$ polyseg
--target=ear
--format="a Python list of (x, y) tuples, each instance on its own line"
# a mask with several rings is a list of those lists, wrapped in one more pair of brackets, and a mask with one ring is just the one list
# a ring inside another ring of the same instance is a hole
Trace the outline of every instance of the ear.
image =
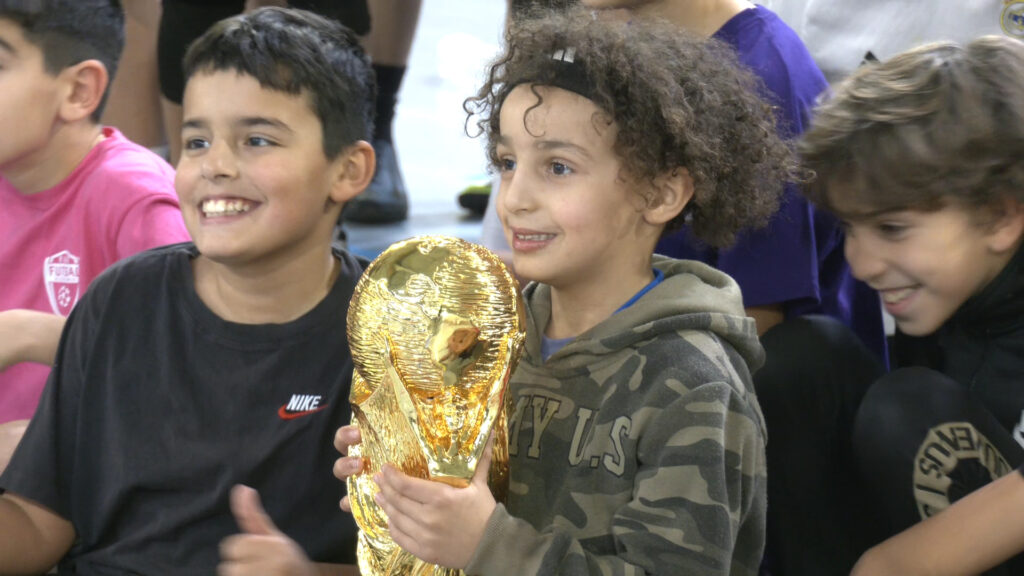
[(370, 183), (373, 177), (375, 169), (375, 151), (368, 142), (360, 140), (343, 150), (333, 162), (332, 181), (330, 192), (330, 200), (339, 204), (349, 201), (364, 190)]
[(654, 179), (654, 196), (644, 209), (644, 217), (646, 222), (653, 225), (664, 225), (680, 214), (693, 197), (694, 193), (694, 185), (692, 177), (687, 169), (683, 167), (678, 167), (669, 172)]
[(62, 70), (60, 77), (65, 82), (66, 92), (60, 110), (61, 119), (68, 122), (89, 118), (101, 103), (109, 82), (109, 76), (105, 67), (99, 60), (86, 60)]
[(993, 210), (994, 218), (989, 224), (987, 235), (989, 249), (997, 253), (1004, 253), (1008, 251), (1015, 251), (1019, 246), (1024, 235), (1024, 205), (1014, 197), (1006, 194), (997, 204)]

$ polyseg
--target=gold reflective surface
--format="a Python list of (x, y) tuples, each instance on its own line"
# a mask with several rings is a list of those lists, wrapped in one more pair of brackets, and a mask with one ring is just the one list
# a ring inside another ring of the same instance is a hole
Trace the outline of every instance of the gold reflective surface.
[(354, 417), (362, 432), (362, 444), (351, 449), (350, 454), (364, 458), (364, 473), (348, 478), (348, 491), (354, 516), (360, 528), (358, 556), (361, 574), (457, 575), (462, 572), (427, 564), (400, 549), (389, 537), (386, 516), (373, 500), (377, 488), (371, 477), (387, 462), (411, 476), (427, 478), (460, 487), (468, 485), (493, 431), (495, 442), (488, 482), (500, 502), (507, 491), (508, 466), (505, 388), (523, 345), (525, 320), (517, 282), (497, 256), (482, 247), (453, 237), (423, 236), (394, 244), (369, 265), (356, 287), (348, 313), (348, 338), (355, 368), (350, 398)]

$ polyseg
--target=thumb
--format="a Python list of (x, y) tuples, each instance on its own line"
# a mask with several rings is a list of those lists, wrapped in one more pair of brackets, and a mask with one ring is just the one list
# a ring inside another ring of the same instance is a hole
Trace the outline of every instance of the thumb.
[(230, 503), (231, 509), (241, 532), (256, 535), (273, 535), (280, 532), (263, 508), (259, 494), (255, 489), (244, 485), (235, 485), (232, 489), (230, 495)]
[(486, 487), (492, 460), (493, 452), (493, 434), (483, 454), (478, 462), (471, 482)]

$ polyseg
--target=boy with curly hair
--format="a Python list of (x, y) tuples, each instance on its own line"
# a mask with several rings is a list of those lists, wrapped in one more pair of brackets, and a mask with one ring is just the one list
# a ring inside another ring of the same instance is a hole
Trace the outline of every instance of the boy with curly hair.
[[(876, 290), (897, 326), (893, 358), (897, 369), (877, 379), (828, 379), (790, 389), (794, 411), (788, 415), (793, 435), (817, 439), (821, 452), (849, 454), (854, 472), (824, 469), (821, 482), (851, 482), (850, 493), (867, 495), (870, 512), (878, 516), (868, 527), (844, 521), (835, 502), (804, 509), (811, 532), (790, 534), (798, 541), (815, 540), (821, 531), (839, 531), (849, 536), (872, 529), (876, 541), (910, 528), (867, 555), (858, 565), (856, 574), (978, 574), (1022, 549), (1021, 505), (1024, 485), (1015, 469), (1024, 464), (1024, 388), (1019, 384), (1024, 362), (1024, 163), (1024, 42), (988, 35), (964, 45), (948, 42), (926, 45), (900, 54), (885, 62), (867, 64), (852, 74), (818, 110), (800, 145), (801, 156), (818, 177), (807, 192), (814, 202), (839, 216), (846, 230), (846, 256), (855, 275)], [(822, 362), (868, 364), (863, 351), (837, 347)], [(836, 562), (786, 574), (846, 575), (852, 566)], [(810, 410), (849, 415), (823, 427), (800, 416)], [(1019, 558), (985, 574), (1021, 574)], [(796, 487), (791, 470), (780, 470), (771, 480)]]
[[(537, 280), (525, 289), (528, 315), (526, 351), (510, 382), (510, 499), (497, 505), (486, 487), (484, 461), (467, 489), (407, 477), (389, 466), (376, 479), (394, 540), (417, 557), (475, 575), (629, 573), (756, 574), (764, 545), (765, 499), (764, 427), (750, 375), (764, 360), (753, 320), (745, 315), (739, 289), (731, 278), (701, 263), (653, 256), (654, 246), (665, 231), (678, 227), (697, 198), (705, 209), (693, 214), (693, 228), (706, 242), (728, 246), (738, 230), (764, 223), (775, 209), (782, 185), (791, 175), (790, 151), (776, 135), (771, 110), (755, 95), (753, 79), (720, 44), (694, 38), (667, 24), (601, 20), (576, 10), (513, 22), (505, 51), (493, 64), (484, 87), (467, 104), (487, 138), (490, 160), (502, 174), (497, 206), (518, 272)], [(334, 472), (342, 479), (361, 469), (358, 459), (340, 458)], [(343, 454), (358, 437), (358, 429), (345, 426), (335, 438)]]

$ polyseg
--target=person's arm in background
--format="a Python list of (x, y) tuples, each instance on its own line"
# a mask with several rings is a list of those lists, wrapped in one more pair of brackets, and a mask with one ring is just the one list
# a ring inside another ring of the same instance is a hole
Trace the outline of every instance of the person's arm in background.
[(121, 0), (125, 18), (125, 45), (118, 67), (118, 72), (111, 82), (101, 122), (104, 125), (115, 126), (130, 140), (151, 149), (158, 147), (164, 143), (165, 138), (160, 111), (156, 41), (162, 3), (158, 0)]
[(23, 499), (10, 493), (0, 494), (0, 574), (20, 574), (43, 573), (50, 569), (67, 553), (75, 539), (75, 531), (71, 523), (48, 509), (29, 500)]
[(62, 330), (66, 320), (63, 316), (31, 310), (19, 309), (0, 311), (0, 372), (19, 362), (31, 362), (48, 365), (53, 363)]
[(771, 304), (773, 305), (755, 306), (745, 308), (746, 314), (755, 320), (757, 329), (758, 336), (763, 336), (765, 332), (774, 326), (781, 323), (785, 318), (783, 307), (781, 304)]
[(29, 420), (15, 420), (0, 424), (0, 474), (5, 470), (12, 456), (27, 428)]
[[(71, 523), (48, 507), (9, 491), (0, 494), (0, 574), (46, 573), (67, 553), (75, 539), (75, 531)], [(66, 319), (62, 316), (28, 310), (7, 310), (0, 313), (0, 370), (22, 361), (30, 361), (53, 365)], [(5, 469), (28, 424), (27, 419), (0, 424), (0, 473)]]
[(978, 574), (1009, 559), (1024, 550), (1024, 478), (1019, 471), (1013, 471), (1003, 477), (959, 500), (946, 510), (884, 541), (866, 552), (854, 567), (851, 576), (965, 576)]
[[(62, 329), (67, 319), (59, 315), (29, 310), (15, 309), (0, 312), (0, 371), (20, 362), (31, 362), (48, 365), (53, 364)], [(0, 473), (5, 469), (27, 426), (29, 420), (16, 420), (0, 424)]]

